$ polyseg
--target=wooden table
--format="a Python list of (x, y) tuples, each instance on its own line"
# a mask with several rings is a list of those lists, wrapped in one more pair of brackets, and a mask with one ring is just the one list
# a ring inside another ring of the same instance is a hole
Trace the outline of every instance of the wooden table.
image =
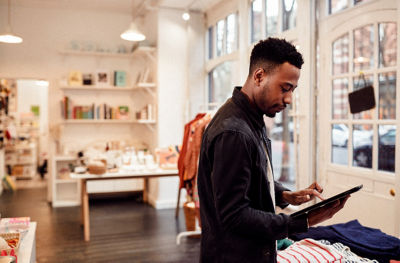
[(178, 176), (178, 170), (165, 170), (160, 169), (152, 171), (122, 171), (115, 173), (106, 173), (101, 175), (89, 174), (88, 173), (82, 174), (71, 173), (70, 178), (81, 179), (82, 184), (81, 191), (82, 222), (84, 227), (84, 240), (89, 242), (90, 238), (90, 230), (89, 207), (89, 201), (87, 189), (87, 181), (101, 180), (124, 179), (140, 178), (144, 179), (143, 201), (147, 202), (148, 198), (148, 179), (153, 178), (173, 176)]

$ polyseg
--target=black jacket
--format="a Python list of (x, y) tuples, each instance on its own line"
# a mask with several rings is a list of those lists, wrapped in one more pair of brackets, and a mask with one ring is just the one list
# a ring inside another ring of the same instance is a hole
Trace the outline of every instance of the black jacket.
[(263, 115), (251, 106), (246, 96), (240, 91), (241, 87), (236, 87), (231, 98), (218, 111), (208, 126), (203, 136), (199, 162), (198, 179), (198, 188), (200, 204), (202, 236), (200, 262), (276, 262), (276, 240), (287, 237), (291, 233), (307, 231), (307, 222), (305, 217), (293, 218), (288, 215), (282, 214), (276, 215), (269, 189), (269, 183), (275, 183), (275, 193), (276, 205), (284, 208), (287, 204), (282, 199), (282, 192), (287, 189), (277, 182), (269, 182), (267, 178), (267, 160), (264, 148), (261, 143), (264, 139), (271, 160), (270, 141), (266, 136)]

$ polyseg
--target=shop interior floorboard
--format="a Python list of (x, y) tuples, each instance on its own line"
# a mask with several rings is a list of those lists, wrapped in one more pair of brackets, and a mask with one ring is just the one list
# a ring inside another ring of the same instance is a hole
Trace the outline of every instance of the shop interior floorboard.
[(32, 221), (37, 221), (36, 243), (37, 262), (121, 262), (199, 262), (200, 239), (190, 238), (182, 237), (180, 245), (176, 245), (176, 237), (179, 232), (186, 230), (184, 217), (182, 209), (178, 220), (175, 219), (175, 209), (165, 209), (157, 210), (141, 201), (140, 195), (131, 195), (122, 197), (90, 198), (90, 220), (91, 238), (90, 242), (83, 242), (83, 228), (80, 223), (81, 207), (52, 208), (46, 199), (47, 195), (47, 188), (33, 188), (31, 189), (20, 189), (13, 193), (6, 191), (0, 196), (0, 209), (1, 217), (11, 217), (30, 216)]

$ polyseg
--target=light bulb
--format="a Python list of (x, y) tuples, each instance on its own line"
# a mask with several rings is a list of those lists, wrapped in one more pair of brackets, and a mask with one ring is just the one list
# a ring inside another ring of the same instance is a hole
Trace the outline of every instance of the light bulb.
[(182, 15), (182, 19), (186, 21), (188, 21), (190, 18), (190, 14), (188, 12), (184, 12)]

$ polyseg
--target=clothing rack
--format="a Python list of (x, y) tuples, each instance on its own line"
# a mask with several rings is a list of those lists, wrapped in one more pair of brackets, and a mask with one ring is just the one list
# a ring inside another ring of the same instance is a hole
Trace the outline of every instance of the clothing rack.
[[(178, 161), (178, 167), (180, 180), (178, 190), (178, 196), (175, 217), (178, 218), (179, 216), (180, 202), (181, 188), (185, 188), (190, 187), (189, 195), (195, 196), (194, 201), (197, 202), (197, 210), (198, 208), (198, 204), (196, 183), (199, 153), (200, 155), (201, 139), (206, 127), (215, 113), (216, 109), (205, 111), (196, 115), (196, 117), (185, 125), (184, 135), (180, 157)], [(195, 217), (195, 223), (196, 229), (193, 231), (184, 231), (179, 233), (175, 239), (178, 246), (182, 237), (192, 236), (201, 234), (201, 230), (197, 217)], [(211, 107), (216, 105), (207, 105)]]

